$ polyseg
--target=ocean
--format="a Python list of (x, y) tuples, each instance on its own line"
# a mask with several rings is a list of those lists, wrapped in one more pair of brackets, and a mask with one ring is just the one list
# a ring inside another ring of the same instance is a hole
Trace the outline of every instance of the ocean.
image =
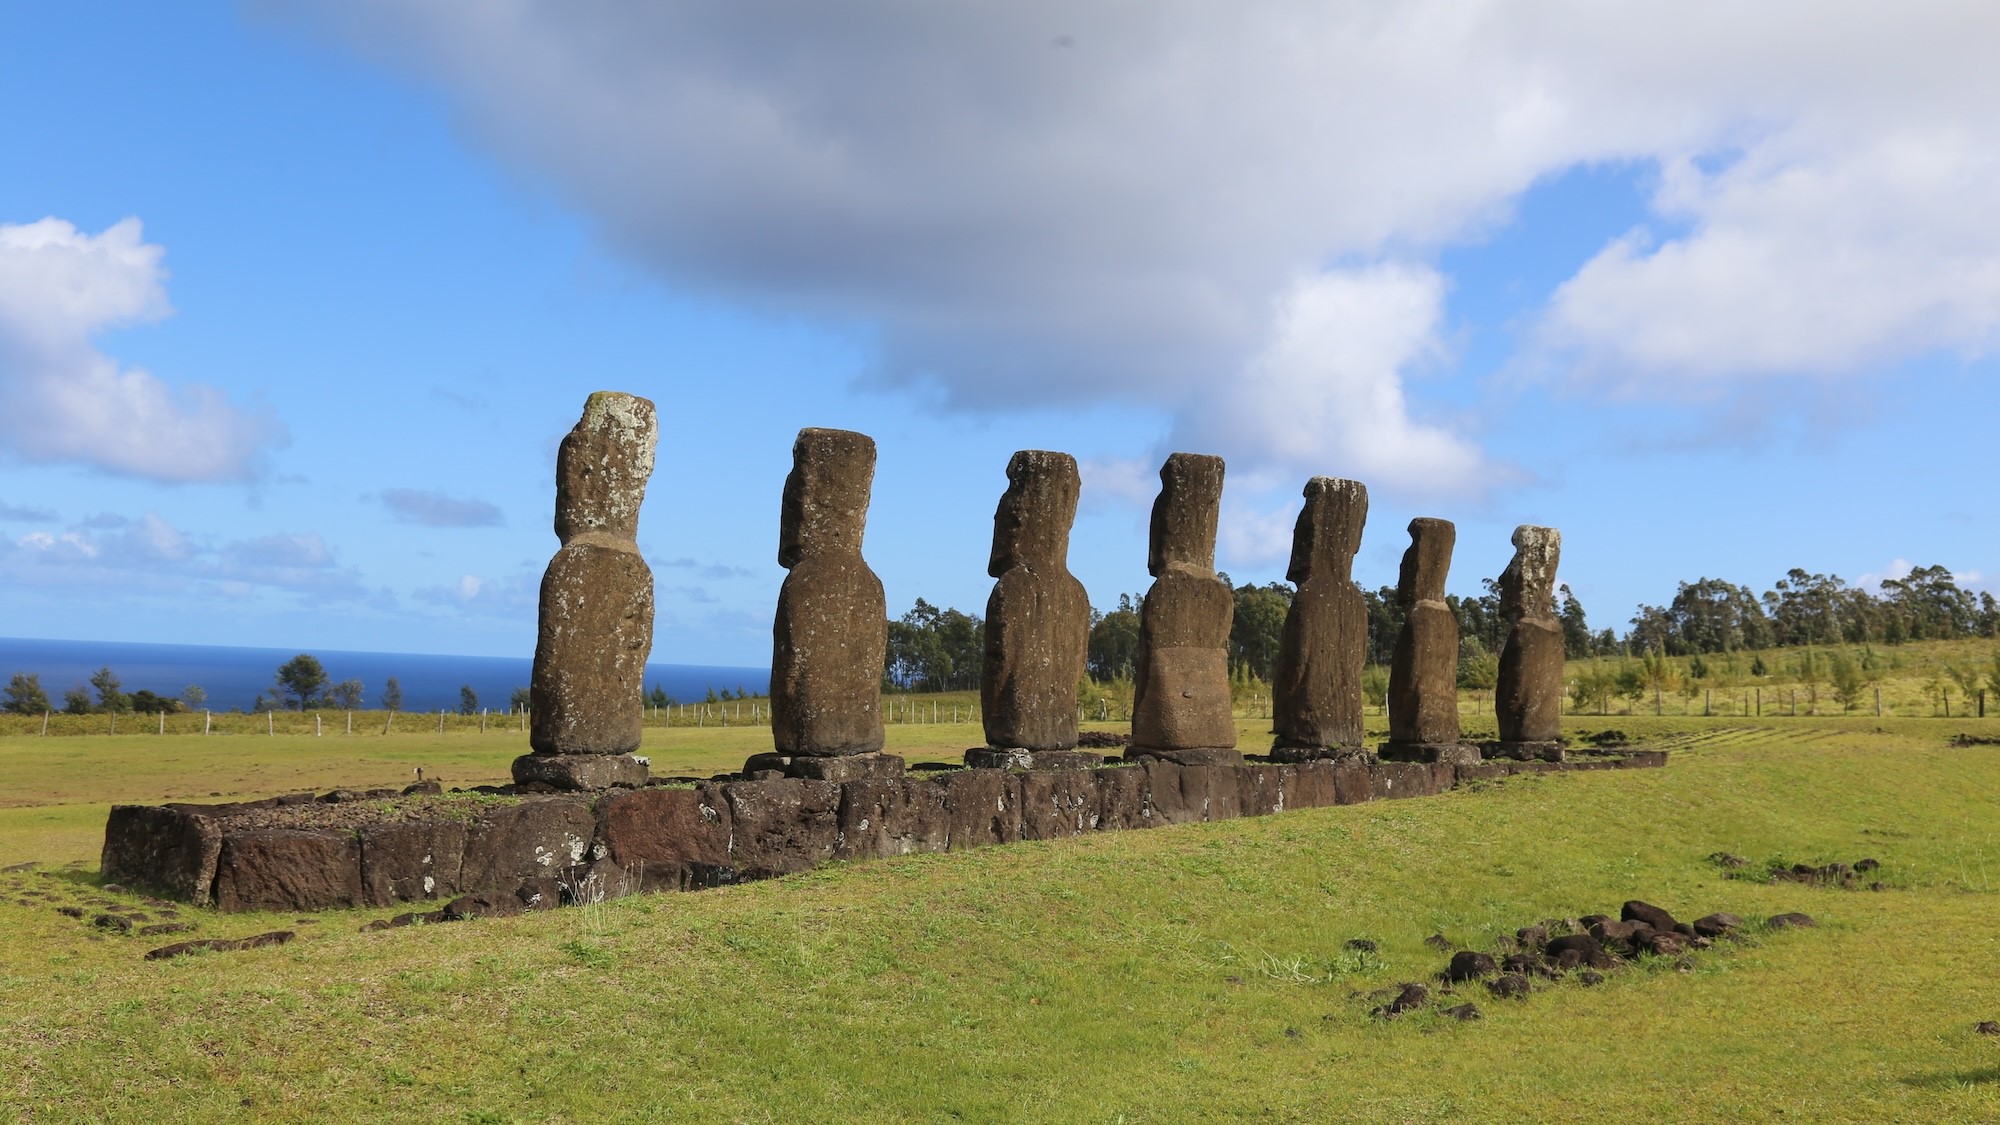
[[(364, 684), (364, 707), (377, 708), (386, 679), (396, 676), (403, 691), (403, 711), (458, 710), (461, 686), (472, 686), (482, 707), (505, 712), (512, 692), (529, 684), (532, 658), (484, 657), (422, 654), (33, 639), (0, 637), (0, 686), (17, 673), (33, 673), (58, 708), (65, 690), (86, 685), (99, 668), (110, 666), (127, 694), (144, 688), (165, 697), (179, 697), (189, 685), (198, 685), (208, 693), (204, 706), (214, 710), (251, 709), (259, 693), (274, 687), (276, 668), (306, 650), (321, 661), (331, 683), (357, 678)], [(650, 691), (656, 684), (680, 703), (703, 700), (709, 690), (766, 694), (769, 682), (769, 668), (648, 663), (645, 687)]]

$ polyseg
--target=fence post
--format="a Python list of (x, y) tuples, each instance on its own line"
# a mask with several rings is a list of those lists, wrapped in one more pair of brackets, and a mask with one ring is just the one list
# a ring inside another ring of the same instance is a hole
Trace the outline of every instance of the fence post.
[[(1874, 687), (1875, 713), (1879, 718), (1882, 714), (1881, 690), (1879, 686)], [(1981, 694), (1982, 702), (1982, 714), (1983, 712), (1983, 690)]]
[(322, 729), (321, 716), (319, 712), (314, 712), (315, 726), (315, 738), (322, 737)]
[(1704, 705), (1704, 716), (1707, 717), (1712, 714), (1712, 689), (1704, 689), (1705, 698)]
[(211, 732), (212, 720), (212, 712), (206, 709), (204, 711), (204, 736), (208, 736)]
[(275, 733), (274, 726), (274, 712), (267, 711), (267, 735), (274, 737)]
[(486, 731), (488, 708), (482, 708), (480, 714), (480, 733), (485, 733)]
[(44, 719), (41, 730), (41, 737), (47, 737), (47, 729), (50, 717), (50, 712), (45, 710)]
[(345, 733), (347, 737), (352, 737), (352, 711), (350, 710), (345, 712)]
[(165, 714), (164, 710), (158, 713), (159, 723), (159, 728), (158, 733), (163, 736), (165, 732), (164, 729), (164, 718)]
[(438, 733), (442, 734), (444, 731), (444, 721), (445, 711), (441, 708), (438, 714)]

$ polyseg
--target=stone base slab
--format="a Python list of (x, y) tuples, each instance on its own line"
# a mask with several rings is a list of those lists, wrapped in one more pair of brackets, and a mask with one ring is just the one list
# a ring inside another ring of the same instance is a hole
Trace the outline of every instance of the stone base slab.
[(1297, 763), (1315, 761), (1349, 762), (1367, 764), (1376, 760), (1375, 753), (1362, 746), (1292, 746), (1274, 745), (1268, 756), (1270, 761), (1280, 763)]
[[(546, 794), (477, 789), (518, 800), (478, 805), (469, 821), (464, 806), (421, 819), (401, 819), (386, 801), (377, 820), (353, 820), (372, 806), (278, 799), (221, 805), (113, 806), (107, 823), (103, 878), (233, 910), (303, 911), (405, 902), (441, 902), (491, 892), (582, 902), (643, 890), (698, 889), (801, 871), (830, 860), (855, 860), (1225, 819), (1378, 800), (1427, 797), (1461, 786), (1549, 772), (1661, 767), (1669, 756), (1660, 750), (1580, 752), (1566, 762), (1500, 759), (1473, 764), (1337, 761), (1181, 765), (1165, 758), (1092, 769), (951, 769), (932, 776), (862, 777), (842, 782), (788, 777), (748, 780), (721, 777), (682, 788), (658, 786)], [(889, 755), (848, 765), (891, 770), (898, 762)]]
[(742, 769), (747, 780), (770, 780), (776, 776), (836, 782), (874, 778), (893, 778), (905, 776), (906, 760), (896, 755), (877, 752), (837, 756), (782, 755), (771, 751), (750, 756)]
[(1073, 750), (1031, 750), (1019, 748), (976, 747), (966, 749), (964, 761), (967, 768), (1023, 769), (1038, 770), (1063, 769), (1095, 769), (1104, 763), (1104, 755), (1088, 751)]
[(1195, 748), (1161, 749), (1130, 746), (1124, 756), (1127, 762), (1137, 762), (1149, 758), (1186, 766), (1207, 765), (1228, 765), (1241, 764), (1246, 760), (1239, 750), (1223, 748)]
[(517, 785), (540, 783), (562, 790), (589, 791), (619, 787), (634, 788), (645, 787), (649, 777), (649, 766), (628, 754), (606, 755), (580, 754), (536, 754), (519, 756), (512, 764), (512, 775)]
[(1478, 745), (1485, 759), (1510, 759), (1520, 761), (1543, 761), (1560, 763), (1566, 760), (1566, 744), (1559, 740), (1547, 741), (1519, 742), (1485, 742)]
[(1388, 742), (1379, 747), (1378, 754), (1380, 760), (1450, 764), (1454, 766), (1479, 764), (1484, 758), (1480, 745), (1465, 742), (1443, 743), (1404, 743)]

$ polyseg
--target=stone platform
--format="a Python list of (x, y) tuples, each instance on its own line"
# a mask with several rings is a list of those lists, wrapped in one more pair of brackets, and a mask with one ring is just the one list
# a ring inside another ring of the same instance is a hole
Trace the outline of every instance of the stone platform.
[(114, 805), (106, 825), (103, 878), (227, 911), (301, 911), (446, 900), (477, 894), (518, 894), (523, 901), (590, 900), (642, 890), (704, 888), (804, 871), (821, 864), (1270, 814), (1289, 810), (1438, 794), (1459, 785), (1522, 773), (1664, 766), (1665, 751), (1572, 752), (1566, 762), (1503, 760), (1475, 764), (1311, 761), (1182, 765), (1157, 758), (1093, 768), (1014, 770), (971, 768), (896, 777), (672, 780), (604, 793), (524, 793), (508, 787), (446, 793), (297, 795), (265, 801), (223, 805)]

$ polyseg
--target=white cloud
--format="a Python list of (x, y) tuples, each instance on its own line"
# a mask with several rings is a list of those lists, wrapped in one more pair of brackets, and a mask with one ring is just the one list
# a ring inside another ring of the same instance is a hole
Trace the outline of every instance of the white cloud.
[[(1167, 407), (1185, 433), (1208, 432), (1238, 469), (1291, 474), (1327, 458), (1305, 448), (1317, 432), (1334, 458), (1396, 490), (1477, 492), (1493, 479), (1479, 449), (1413, 400), (1410, 380), (1438, 333), (1437, 252), (1494, 230), (1530, 186), (1586, 163), (1661, 167), (1660, 228), (1612, 244), (1562, 291), (1539, 336), (1544, 363), (1573, 366), (1586, 389), (1656, 386), (1661, 374), (1731, 377), (1854, 369), (1941, 347), (1986, 354), (2000, 303), (2000, 238), (1982, 210), (2000, 191), (2000, 68), (1990, 64), (2000, 7), (1958, 3), (1605, 3), (1598, 0), (1414, 0), (1400, 4), (1020, 3), (982, 5), (759, 3), (694, 5), (470, 0), (267, 0), (266, 9), (302, 14), (440, 84), (469, 128), (507, 161), (579, 203), (613, 246), (676, 283), (773, 311), (868, 327), (881, 344), (879, 381), (934, 386), (948, 405), (980, 409), (1102, 399)], [(1238, 385), (1268, 413), (1268, 443), (1250, 406), (1217, 418)]]
[(140, 222), (128, 218), (92, 236), (55, 217), (25, 224), (0, 224), (0, 448), (28, 461), (80, 463), (113, 473), (177, 482), (249, 479), (261, 473), (267, 449), (285, 442), (283, 429), (267, 412), (247, 411), (232, 405), (219, 390), (198, 384), (175, 388), (141, 368), (125, 368), (96, 348), (91, 338), (105, 330), (158, 320), (168, 314), (162, 247), (144, 242)]
[(165, 595), (186, 599), (246, 597), (264, 590), (291, 593), (314, 601), (358, 599), (367, 595), (354, 568), (342, 566), (335, 553), (317, 533), (284, 533), (216, 545), (196, 540), (153, 511), (133, 520), (101, 515), (60, 532), (32, 531), (8, 543), (0, 540), (0, 580), (21, 586), (94, 588), (126, 593)]
[(495, 505), (482, 499), (452, 497), (440, 492), (405, 488), (384, 489), (378, 499), (397, 521), (423, 526), (468, 528), (505, 525), (504, 513)]

